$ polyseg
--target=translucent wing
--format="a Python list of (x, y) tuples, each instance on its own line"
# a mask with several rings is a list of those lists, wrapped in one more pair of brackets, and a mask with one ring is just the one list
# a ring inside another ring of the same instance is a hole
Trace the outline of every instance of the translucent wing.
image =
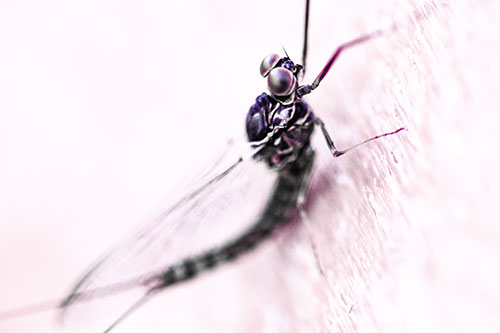
[(174, 193), (172, 200), (159, 215), (116, 246), (92, 267), (77, 284), (61, 307), (64, 324), (87, 323), (90, 315), (93, 323), (98, 323), (106, 327), (147, 292), (148, 288), (142, 284), (144, 280), (159, 273), (182, 260), (211, 249), (235, 237), (255, 222), (271, 191), (276, 174), (270, 171), (264, 163), (256, 163), (251, 158), (241, 159), (239, 154), (225, 154), (224, 158), (184, 193)]

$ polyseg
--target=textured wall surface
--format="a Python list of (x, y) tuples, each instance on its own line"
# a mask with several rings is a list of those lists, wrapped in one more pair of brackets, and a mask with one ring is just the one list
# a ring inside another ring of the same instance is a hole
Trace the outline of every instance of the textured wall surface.
[[(347, 129), (359, 139), (404, 124), (409, 132), (359, 150), (335, 163), (339, 173), (332, 178), (325, 166), (319, 171), (336, 187), (329, 200), (329, 208), (333, 210), (329, 221), (323, 219), (313, 229), (318, 233), (320, 258), (326, 268), (326, 283), (331, 291), (322, 305), (327, 327), (334, 331), (422, 332), (427, 331), (469, 332), (474, 331), (494, 332), (499, 330), (500, 289), (497, 284), (499, 273), (495, 258), (498, 252), (499, 211), (495, 203), (499, 196), (499, 159), (495, 152), (499, 137), (495, 129), (500, 104), (498, 99), (499, 69), (496, 63), (500, 50), (494, 27), (499, 10), (498, 3), (473, 1), (429, 2), (421, 1), (399, 7), (373, 8), (369, 14), (363, 13), (363, 22), (371, 22), (374, 17), (414, 11), (418, 18), (399, 34), (375, 42), (364, 48), (365, 53), (346, 64), (340, 61), (341, 72), (327, 89), (345, 104), (332, 106), (335, 128)], [(322, 211), (320, 207), (312, 209), (320, 218)], [(340, 131), (338, 137), (353, 139)]]
[[(330, 157), (320, 134), (313, 141), (319, 155), (308, 202), (310, 225), (295, 224), (242, 260), (160, 295), (124, 322), (115, 332), (191, 332), (195, 331), (250, 332), (496, 332), (500, 329), (499, 208), (500, 187), (497, 126), (500, 108), (500, 43), (497, 32), (500, 9), (497, 1), (334, 1), (312, 0), (308, 73), (305, 80), (311, 81), (338, 44), (362, 34), (397, 23), (398, 31), (345, 52), (309, 102), (326, 123), (338, 147), (346, 147), (374, 135), (405, 126), (409, 131), (366, 145), (336, 160)], [(159, 208), (179, 179), (189, 178), (233, 137), (242, 134), (245, 111), (266, 85), (258, 75), (259, 61), (270, 52), (281, 52), (281, 43), (295, 60), (301, 53), (303, 1), (253, 1), (247, 3), (216, 1), (164, 4), (153, 1), (138, 3), (89, 1), (79, 5), (58, 1), (43, 2), (18, 1), (0, 3), (0, 251), (0, 310), (64, 295), (77, 276), (100, 254), (132, 226)], [(0, 332), (51, 332), (62, 330), (49, 312), (0, 323)], [(318, 257), (313, 256), (311, 239)]]

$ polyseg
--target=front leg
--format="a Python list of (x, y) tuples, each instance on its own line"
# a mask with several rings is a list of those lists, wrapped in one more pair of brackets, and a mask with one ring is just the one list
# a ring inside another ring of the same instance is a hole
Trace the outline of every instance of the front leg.
[(403, 130), (407, 130), (404, 127), (400, 128), (395, 131), (378, 135), (363, 141), (362, 142), (348, 148), (342, 150), (338, 150), (335, 145), (328, 132), (323, 122), (320, 118), (316, 117), (314, 121), (316, 125), (320, 126), (321, 130), (326, 141), (327, 145), (331, 152), (334, 157), (339, 157), (348, 152), (364, 144), (377, 139), (387, 136), (395, 134)]

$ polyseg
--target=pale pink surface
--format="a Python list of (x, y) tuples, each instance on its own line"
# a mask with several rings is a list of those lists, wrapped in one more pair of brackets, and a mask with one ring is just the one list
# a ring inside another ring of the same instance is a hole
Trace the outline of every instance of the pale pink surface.
[[(162, 294), (123, 323), (115, 332), (251, 331), (416, 332), (497, 332), (500, 328), (499, 211), (500, 163), (497, 152), (500, 101), (498, 97), (500, 48), (497, 34), (500, 9), (495, 1), (382, 1), (312, 2), (311, 35), (307, 81), (311, 81), (338, 44), (360, 35), (401, 21), (417, 12), (424, 15), (395, 34), (344, 53), (320, 88), (307, 100), (325, 121), (338, 147), (345, 147), (371, 136), (406, 125), (410, 131), (363, 147), (337, 160), (330, 158), (320, 135), (314, 141), (319, 157), (309, 204), (312, 234), (326, 276), (318, 274), (304, 225), (294, 227), (235, 264)], [(93, 260), (136, 223), (156, 211), (176, 183), (195, 174), (228, 139), (242, 134), (245, 112), (266, 84), (258, 75), (259, 61), (269, 52), (280, 52), (281, 42), (295, 60), (300, 56), (303, 1), (208, 2), (165, 4), (152, 1), (135, 4), (89, 2), (79, 5), (57, 2), (16, 2), (0, 4), (0, 156), (0, 259), (1, 265), (0, 310), (62, 295)], [(0, 332), (57, 332), (51, 312), (0, 323)]]

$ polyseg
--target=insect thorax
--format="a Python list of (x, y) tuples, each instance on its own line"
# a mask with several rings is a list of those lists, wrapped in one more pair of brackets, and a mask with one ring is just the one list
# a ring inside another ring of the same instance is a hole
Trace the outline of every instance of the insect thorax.
[(314, 115), (310, 106), (302, 100), (299, 100), (286, 106), (265, 92), (256, 98), (256, 102), (251, 106), (246, 119), (246, 128), (248, 140), (252, 143), (257, 143), (271, 134), (271, 139), (259, 153), (254, 157), (260, 160), (264, 160), (271, 167), (280, 168), (295, 160), (305, 148), (309, 147), (310, 139), (314, 126), (313, 122)]

